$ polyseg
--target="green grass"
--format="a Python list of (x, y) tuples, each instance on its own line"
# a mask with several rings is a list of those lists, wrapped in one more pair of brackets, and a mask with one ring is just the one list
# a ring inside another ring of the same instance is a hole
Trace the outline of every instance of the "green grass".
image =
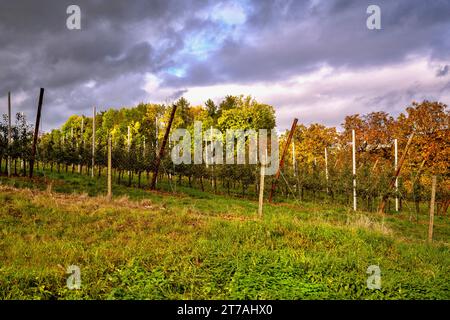
[[(114, 199), (110, 204), (104, 199), (105, 179), (92, 179), (79, 175), (53, 173), (30, 181), (25, 178), (0, 178), (0, 252), (0, 299), (450, 299), (450, 223), (448, 217), (435, 217), (434, 243), (426, 243), (428, 226), (426, 216), (420, 216), (419, 222), (409, 220), (409, 214), (388, 215), (382, 223), (382, 216), (363, 212), (353, 213), (344, 207), (306, 203), (281, 203), (277, 205), (265, 205), (263, 219), (256, 218), (257, 202), (248, 199), (215, 195), (188, 188), (178, 188), (176, 194), (113, 185)], [(382, 288), (378, 290), (367, 289), (367, 268), (370, 264), (381, 267)], [(81, 270), (81, 290), (69, 290), (66, 286), (68, 265), (78, 265)], [(47, 186), (52, 181), (51, 193)]]

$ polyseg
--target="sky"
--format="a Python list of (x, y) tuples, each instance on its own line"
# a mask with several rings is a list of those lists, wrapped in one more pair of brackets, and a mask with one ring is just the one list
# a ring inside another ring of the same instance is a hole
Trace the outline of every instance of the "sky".
[[(414, 101), (435, 100), (448, 104), (450, 100), (450, 0), (283, 0), (241, 0), (219, 1), (197, 0), (134, 0), (126, 1), (94, 0), (26, 0), (0, 0), (0, 113), (7, 113), (7, 92), (12, 91), (12, 112), (25, 112), (30, 122), (34, 120), (40, 87), (45, 88), (42, 124), (44, 130), (58, 127), (72, 114), (91, 115), (93, 105), (99, 110), (133, 106), (139, 103), (170, 103), (183, 96), (193, 105), (203, 104), (209, 97), (217, 103), (227, 95), (251, 95), (260, 102), (272, 105), (276, 110), (278, 130), (288, 129), (295, 116), (305, 125), (316, 122), (331, 126), (339, 126), (346, 115), (383, 110), (396, 116)], [(69, 30), (66, 25), (68, 5), (79, 5), (81, 12), (81, 30)], [(381, 12), (381, 29), (369, 30), (366, 25), (368, 5), (379, 5)]]

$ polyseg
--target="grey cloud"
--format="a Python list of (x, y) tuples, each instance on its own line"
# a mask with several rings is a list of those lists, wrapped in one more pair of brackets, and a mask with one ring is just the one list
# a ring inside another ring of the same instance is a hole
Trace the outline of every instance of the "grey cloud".
[(441, 68), (437, 70), (436, 75), (438, 77), (442, 77), (447, 75), (449, 71), (449, 65), (446, 65)]
[(186, 89), (180, 89), (182, 90), (178, 90), (173, 93), (173, 94), (168, 97), (168, 100), (176, 100), (181, 97), (187, 92), (189, 91)]
[[(205, 85), (224, 82), (235, 82), (274, 81), (296, 74), (309, 71), (325, 63), (337, 67), (362, 68), (400, 62), (411, 54), (422, 55), (431, 54), (434, 58), (450, 59), (450, 39), (444, 30), (450, 30), (450, 1), (437, 1), (430, 3), (417, 0), (411, 1), (376, 1), (381, 8), (382, 30), (373, 31), (366, 28), (366, 8), (372, 1), (340, 0), (342, 1), (321, 1), (313, 8), (308, 1), (279, 2), (275, 1), (253, 1), (254, 10), (243, 28), (250, 36), (260, 35), (258, 41), (242, 39), (225, 41), (222, 47), (206, 61), (193, 61), (184, 77), (176, 79), (176, 84), (181, 86), (192, 85)], [(283, 6), (290, 6), (281, 10)]]
[[(89, 113), (92, 105), (118, 107), (146, 100), (149, 96), (143, 89), (146, 73), (152, 73), (162, 80), (161, 88), (172, 93), (173, 100), (182, 95), (192, 86), (232, 83), (275, 82), (306, 72), (312, 71), (324, 64), (339, 68), (360, 69), (400, 62), (410, 55), (428, 56), (439, 61), (450, 61), (450, 2), (445, 0), (427, 2), (420, 0), (376, 0), (382, 11), (382, 31), (372, 31), (365, 28), (366, 8), (373, 1), (365, 0), (300, 1), (254, 0), (243, 2), (247, 16), (245, 23), (234, 27), (239, 36), (229, 35), (218, 47), (211, 50), (205, 59), (185, 50), (189, 37), (199, 35), (206, 31), (213, 36), (220, 33), (223, 27), (220, 22), (201, 18), (196, 14), (200, 11), (207, 11), (218, 1), (140, 0), (129, 1), (85, 0), (75, 1), (82, 9), (82, 31), (70, 31), (65, 28), (67, 6), (75, 2), (68, 0), (22, 0), (8, 1), (0, 0), (0, 96), (12, 90), (14, 102), (19, 91), (29, 95), (22, 103), (13, 105), (16, 110), (24, 111), (33, 118), (39, 87), (46, 87), (45, 106), (47, 128), (58, 125), (72, 113)], [(398, 95), (409, 94), (388, 92), (378, 98), (380, 105), (387, 105), (396, 101)], [(167, 69), (182, 66), (186, 75), (180, 78), (169, 73)], [(448, 74), (448, 65), (435, 74), (440, 77)], [(92, 89), (84, 85), (91, 80), (97, 84)]]
[[(66, 28), (66, 9), (73, 1), (60, 0), (26, 1), (22, 0), (6, 1), (1, 0), (0, 5), (0, 41), (2, 45), (0, 49), (0, 96), (9, 91), (13, 91), (13, 109), (25, 112), (31, 120), (34, 116), (35, 104), (35, 96), (40, 87), (46, 88), (44, 107), (44, 127), (48, 128), (58, 125), (72, 113), (88, 113), (92, 105), (117, 107), (145, 101), (147, 94), (142, 88), (145, 83), (145, 73), (150, 72), (155, 73), (172, 65), (174, 53), (182, 49), (184, 44), (182, 35), (174, 30), (174, 26), (188, 20), (193, 21), (191, 14), (199, 8), (207, 6), (209, 2), (200, 0), (182, 1), (173, 0), (131, 1), (82, 0), (75, 3), (81, 7), (82, 30), (71, 31)], [(18, 92), (23, 92), (28, 96), (20, 103), (16, 103)], [(90, 81), (94, 81), (98, 84), (93, 88), (89, 88), (84, 85)], [(2, 106), (0, 113), (4, 112)]]

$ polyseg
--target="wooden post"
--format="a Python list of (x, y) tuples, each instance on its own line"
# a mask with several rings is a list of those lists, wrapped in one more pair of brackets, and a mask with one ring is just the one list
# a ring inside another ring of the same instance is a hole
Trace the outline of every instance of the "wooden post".
[(428, 235), (428, 241), (431, 242), (432, 242), (433, 233), (434, 217), (435, 202), (436, 184), (436, 176), (433, 176), (432, 179), (432, 189), (431, 193), (430, 210), (430, 217)]
[(356, 144), (355, 131), (353, 128), (352, 133), (352, 161), (353, 169), (352, 167), (353, 181), (353, 210), (356, 211), (357, 209), (357, 203), (356, 184)]
[(29, 173), (29, 177), (32, 178), (35, 159), (36, 149), (39, 131), (39, 127), (41, 115), (42, 105), (43, 102), (44, 88), (40, 88), (40, 92), (38, 106), (36, 120), (34, 136), (33, 142), (32, 146)]
[(283, 169), (285, 155), (288, 147), (290, 143), (297, 124), (298, 120), (299, 119), (295, 118), (292, 125), (291, 129), (289, 133), (287, 141), (283, 149), (283, 150), (278, 170), (272, 183), (271, 192), (270, 191), (269, 201), (271, 204), (276, 187), (277, 182), (279, 178), (282, 167)]
[(155, 162), (155, 166), (151, 184), (151, 188), (153, 191), (156, 187), (156, 181), (159, 169), (160, 161), (164, 154), (165, 145), (166, 145), (168, 137), (169, 137), (170, 130), (175, 114), (177, 107), (176, 103), (175, 105), (174, 103), (172, 110), (168, 125), (167, 126), (166, 130), (161, 146), (160, 150), (156, 158)]
[(329, 183), (328, 166), (328, 162), (327, 147), (325, 147), (325, 168), (326, 184), (326, 191), (328, 195), (329, 193)]
[(371, 172), (373, 173), (375, 170), (379, 161), (379, 159), (377, 158), (372, 168)]
[(96, 112), (96, 108), (97, 107), (93, 106), (93, 120), (92, 128), (93, 126), (92, 141), (92, 167), (91, 176), (93, 179), (94, 175), (95, 159), (95, 137), (96, 127), (95, 122)]
[[(264, 184), (265, 172), (265, 164), (261, 163), (260, 167), (260, 183), (259, 196), (259, 200), (258, 215), (260, 218), (262, 217), (263, 207), (264, 190), (265, 182)], [(266, 150), (265, 163), (267, 162), (267, 148)]]
[[(127, 126), (127, 151), (128, 161), (130, 161), (130, 153), (131, 141), (131, 137), (130, 126)], [(131, 172), (132, 171), (128, 170), (129, 181), (131, 182)]]
[[(8, 148), (11, 148), (12, 140), (12, 133), (11, 122), (12, 124), (11, 115), (11, 94), (12, 93), (8, 92)], [(8, 150), (7, 167), (8, 177), (12, 176), (11, 175), (11, 163), (12, 159), (10, 155), (11, 150)]]
[[(400, 160), (398, 164), (398, 167), (395, 171), (394, 176), (391, 180), (387, 191), (391, 190), (395, 183), (396, 178), (398, 177), (400, 173), (409, 148), (412, 142), (414, 135), (414, 133), (412, 133), (409, 138), (404, 151)], [(382, 214), (384, 211), (386, 203), (388, 196), (384, 195), (380, 203), (379, 207), (378, 212)]]
[(108, 138), (108, 159), (107, 178), (107, 186), (108, 190), (107, 193), (107, 197), (108, 201), (111, 201), (112, 197), (112, 145), (111, 136), (109, 133)]
[[(399, 207), (398, 188), (398, 177), (395, 177), (395, 190), (396, 194), (395, 201), (395, 211), (397, 212), (399, 211)], [(395, 163), (394, 162), (395, 170), (396, 171), (397, 171), (398, 163), (398, 143), (397, 139), (394, 139)]]

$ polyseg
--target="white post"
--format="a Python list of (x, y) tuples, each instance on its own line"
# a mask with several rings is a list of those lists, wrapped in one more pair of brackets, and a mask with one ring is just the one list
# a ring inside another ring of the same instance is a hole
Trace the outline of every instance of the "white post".
[(84, 116), (82, 116), (81, 123), (81, 135), (83, 147), (84, 147), (85, 142), (84, 137)]
[(210, 140), (211, 152), (211, 156), (212, 174), (211, 185), (213, 189), (215, 188), (214, 181), (214, 161), (213, 163), (214, 158), (213, 153), (214, 149), (213, 144), (213, 128), (211, 125), (210, 130)]
[[(265, 174), (265, 164), (261, 163), (260, 174), (260, 182), (259, 197), (258, 216), (262, 218), (263, 208), (264, 188), (265, 184), (264, 180)], [(264, 161), (266, 164), (267, 160), (267, 148), (266, 150), (265, 161)]]
[(127, 151), (129, 154), (130, 150), (131, 140), (131, 135), (130, 126), (127, 126)]
[[(397, 213), (399, 211), (399, 207), (398, 188), (398, 175), (395, 180), (395, 190), (396, 194), (395, 201), (395, 209)], [(398, 144), (397, 139), (394, 139), (395, 158), (395, 172), (397, 171), (398, 165)]]
[(205, 157), (206, 169), (210, 168), (209, 167), (209, 163), (207, 162), (209, 162), (207, 149), (208, 149), (208, 144), (206, 139), (205, 141)]
[(156, 116), (155, 121), (155, 135), (156, 139), (155, 143), (156, 149), (155, 147), (156, 157), (158, 154), (158, 136), (159, 132), (158, 123), (158, 119)]
[(329, 180), (328, 171), (328, 162), (327, 149), (325, 146), (325, 167), (326, 183), (326, 190), (327, 194), (329, 193), (328, 180)]
[[(81, 121), (81, 125), (80, 136), (82, 141), (81, 143), (83, 150), (84, 148), (84, 140), (83, 136), (84, 124), (84, 119), (82, 116)], [(78, 166), (78, 173), (81, 173), (82, 169), (81, 171), (81, 162)], [(78, 141), (77, 144), (78, 146)], [(81, 155), (80, 158), (81, 160)]]
[(436, 176), (433, 176), (432, 179), (432, 189), (431, 193), (430, 210), (429, 230), (428, 231), (428, 241), (432, 243), (433, 233), (434, 218), (435, 200), (436, 186), (437, 180)]
[[(171, 136), (169, 133), (168, 142), (168, 149), (171, 150)], [(170, 179), (169, 183), (171, 183), (172, 179), (172, 173), (171, 175), (170, 170), (168, 175), (169, 177), (169, 181)], [(175, 166), (173, 163), (173, 165), (173, 170), (176, 171), (174, 170)]]
[(211, 152), (211, 164), (213, 164), (213, 158), (214, 160), (213, 153), (214, 149), (213, 144), (213, 138), (214, 140), (213, 133), (213, 128), (211, 125), (210, 130), (210, 144), (211, 150), (210, 148)]
[(95, 120), (96, 112), (96, 108), (94, 105), (93, 110), (93, 123), (92, 128), (93, 126), (92, 141), (92, 167), (91, 176), (93, 179), (94, 175), (95, 157), (95, 135), (96, 131)]
[[(8, 147), (10, 147), (12, 143), (12, 138), (11, 119), (11, 94), (12, 93), (8, 92)], [(8, 167), (7, 169), (8, 173), (8, 177), (12, 176), (11, 175), (11, 163), (12, 159), (10, 155), (9, 154), (7, 159), (8, 163)]]
[(356, 144), (355, 134), (355, 130), (353, 128), (352, 133), (352, 154), (353, 172), (353, 210), (356, 211), (357, 209), (357, 204), (356, 185), (356, 148), (355, 144)]
[[(128, 159), (129, 161), (130, 147), (131, 141), (130, 126), (127, 126), (127, 147)], [(131, 174), (131, 172), (129, 169), (128, 171), (128, 176), (132, 175)]]
[(146, 144), (145, 136), (143, 136), (143, 158), (145, 158)]
[[(158, 123), (158, 119), (159, 118), (155, 117), (155, 134), (156, 138), (155, 145), (156, 146), (155, 150), (156, 158), (157, 158), (159, 153), (158, 150), (158, 140), (159, 130)], [(156, 183), (158, 182), (158, 180), (157, 175), (155, 179)]]
[(295, 143), (296, 142), (292, 141), (292, 162), (293, 166), (294, 178), (296, 175), (296, 167), (295, 150)]
[(107, 171), (107, 197), (108, 201), (111, 201), (112, 197), (112, 147), (111, 136), (109, 132), (108, 134), (108, 144)]

